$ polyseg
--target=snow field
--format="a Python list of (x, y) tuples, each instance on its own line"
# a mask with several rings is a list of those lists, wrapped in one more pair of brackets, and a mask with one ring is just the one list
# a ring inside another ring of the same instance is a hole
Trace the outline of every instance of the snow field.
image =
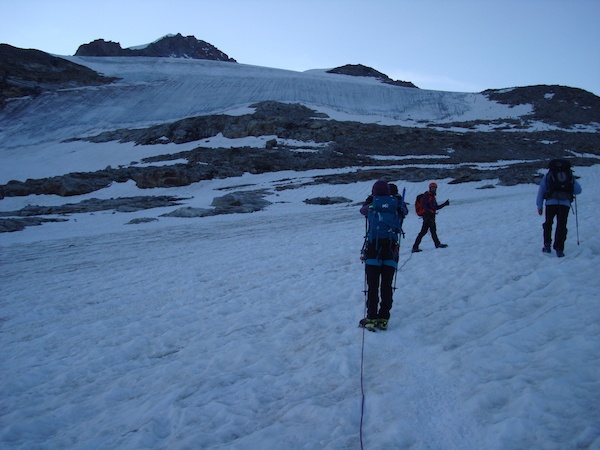
[[(84, 230), (86, 219), (45, 225), (2, 236), (2, 395), (5, 406), (0, 437), (4, 447), (135, 448), (357, 448), (359, 439), (361, 330), (356, 326), (364, 311), (363, 267), (358, 259), (365, 225), (355, 205), (319, 206), (302, 204), (301, 199), (315, 195), (344, 195), (358, 202), (368, 195), (370, 183), (342, 186), (316, 186), (279, 192), (271, 199), (279, 202), (259, 213), (198, 219), (172, 219), (126, 227), (130, 214), (98, 214), (92, 219), (106, 226)], [(571, 219), (565, 259), (541, 254), (541, 219), (535, 211), (535, 185), (476, 190), (474, 185), (440, 185), (439, 200), (452, 200), (437, 218), (440, 237), (450, 247), (436, 250), (427, 235), (419, 255), (408, 252), (421, 223), (412, 212), (406, 222), (398, 284), (389, 331), (365, 334), (364, 379), (366, 400), (363, 432), (365, 448), (534, 448), (595, 447), (599, 446), (598, 414), (599, 282), (595, 274), (600, 245), (592, 208), (598, 169), (578, 169), (584, 190), (578, 201), (581, 245), (576, 245), (574, 215)], [(64, 226), (74, 237), (53, 238), (48, 232)], [(408, 183), (409, 201), (422, 189)]]

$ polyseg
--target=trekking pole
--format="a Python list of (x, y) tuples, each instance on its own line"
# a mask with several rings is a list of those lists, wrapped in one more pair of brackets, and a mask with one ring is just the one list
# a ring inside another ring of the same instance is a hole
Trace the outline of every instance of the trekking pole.
[[(394, 276), (393, 292), (395, 292), (397, 288), (397, 282), (398, 266), (400, 255), (401, 241), (404, 236), (404, 232), (402, 228), (402, 226), (400, 226), (400, 230), (399, 230), (397, 242), (398, 246), (398, 262), (396, 265)], [(404, 205), (404, 201), (406, 188), (404, 186), (402, 194), (402, 202)]]
[(397, 245), (398, 243), (398, 261), (396, 264), (394, 275), (394, 277), (393, 292), (397, 291), (396, 290), (397, 279), (398, 269), (398, 264), (400, 256), (400, 249), (401, 237), (401, 233), (399, 233), (398, 236)]
[(366, 253), (368, 242), (368, 217), (365, 217), (365, 234), (363, 244), (361, 251), (361, 257), (360, 255), (361, 262), (365, 263), (366, 259)]
[[(404, 210), (407, 210), (406, 204), (404, 198), (405, 200), (405, 193), (406, 189), (404, 186), (402, 194), (402, 198), (401, 203), (402, 201), (401, 208), (404, 215)], [(400, 234), (401, 232), (402, 237), (405, 237), (405, 234), (402, 227), (405, 217), (403, 217), (400, 229)]]
[(574, 213), (575, 211), (576, 225), (577, 243), (577, 245), (580, 245), (579, 234), (578, 215), (578, 210), (576, 196), (574, 196), (574, 202), (575, 206)]
[[(364, 364), (365, 342), (365, 328), (363, 328), (362, 333), (361, 357), (360, 368), (360, 382), (361, 398), (360, 419), (359, 434), (360, 446), (361, 450), (364, 449), (363, 444), (363, 427), (365, 404), (365, 400), (366, 398), (364, 388)], [(366, 268), (365, 270), (365, 282), (364, 286), (365, 290), (365, 295), (364, 316), (366, 319), (367, 315), (367, 281)]]
[[(362, 263), (365, 264), (366, 262), (366, 256), (368, 244), (368, 218), (365, 218), (365, 235), (362, 249), (361, 250), (361, 254), (360, 258)], [(365, 265), (364, 287), (363, 285), (364, 303), (364, 317), (366, 317), (367, 309), (367, 291), (368, 293), (367, 278), (366, 267)]]

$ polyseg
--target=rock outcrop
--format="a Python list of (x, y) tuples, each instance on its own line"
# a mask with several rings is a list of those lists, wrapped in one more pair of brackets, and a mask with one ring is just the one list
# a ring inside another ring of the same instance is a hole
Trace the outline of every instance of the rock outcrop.
[(349, 64), (329, 70), (328, 73), (348, 75), (353, 76), (370, 77), (375, 78), (384, 83), (396, 86), (415, 88), (419, 88), (411, 82), (408, 81), (394, 80), (388, 76), (372, 68), (359, 64), (355, 65)]
[(67, 215), (81, 213), (91, 213), (99, 211), (113, 210), (117, 212), (130, 212), (161, 207), (174, 206), (179, 205), (182, 198), (166, 196), (139, 196), (137, 197), (128, 197), (105, 199), (103, 200), (94, 198), (76, 203), (72, 203), (56, 206), (44, 206), (30, 205), (17, 211), (0, 212), (0, 233), (20, 231), (29, 226), (37, 226), (49, 222), (63, 222), (69, 220), (65, 218), (44, 218), (38, 216), (55, 215)]
[(164, 214), (160, 217), (180, 217), (185, 218), (204, 217), (227, 214), (246, 213), (250, 213), (260, 211), (272, 203), (264, 198), (270, 192), (267, 190), (255, 190), (253, 191), (239, 191), (227, 194), (221, 197), (215, 197), (211, 205), (212, 209), (205, 208), (183, 207), (169, 213)]
[(547, 124), (553, 124), (565, 128), (585, 124), (600, 123), (600, 97), (581, 89), (555, 85), (535, 85), (537, 86), (518, 87), (510, 89), (494, 90), (487, 90), (482, 93), (491, 99), (503, 104), (514, 105), (529, 104), (534, 106), (534, 119)]
[(81, 45), (74, 56), (90, 56), (107, 57), (111, 56), (144, 57), (166, 57), (200, 59), (231, 62), (237, 62), (211, 44), (197, 39), (193, 36), (189, 36), (185, 37), (180, 34), (166, 36), (146, 46), (129, 48), (122, 48), (120, 44), (115, 42), (99, 39), (87, 44)]
[(28, 96), (36, 96), (48, 91), (86, 86), (94, 86), (112, 83), (116, 78), (105, 77), (88, 68), (38, 50), (22, 49), (5, 44), (0, 44), (0, 109), (7, 99)]

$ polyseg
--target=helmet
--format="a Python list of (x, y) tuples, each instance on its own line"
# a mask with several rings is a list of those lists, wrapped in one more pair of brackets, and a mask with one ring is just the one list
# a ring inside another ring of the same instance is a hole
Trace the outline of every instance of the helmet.
[(438, 187), (436, 183), (435, 182), (431, 182), (429, 185), (429, 188), (436, 188)]

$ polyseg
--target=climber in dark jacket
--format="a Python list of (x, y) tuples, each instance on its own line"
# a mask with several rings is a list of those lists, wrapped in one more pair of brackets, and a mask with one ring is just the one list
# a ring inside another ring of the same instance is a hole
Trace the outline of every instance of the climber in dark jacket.
[(419, 246), (423, 237), (430, 231), (436, 248), (447, 248), (446, 244), (441, 243), (437, 235), (436, 218), (437, 211), (449, 205), (449, 199), (440, 205), (437, 204), (436, 196), (437, 192), (437, 185), (434, 181), (429, 184), (429, 190), (424, 193), (422, 198), (422, 202), (424, 213), (422, 217), (423, 221), (422, 227), (413, 245), (412, 251), (413, 253), (422, 251)]

